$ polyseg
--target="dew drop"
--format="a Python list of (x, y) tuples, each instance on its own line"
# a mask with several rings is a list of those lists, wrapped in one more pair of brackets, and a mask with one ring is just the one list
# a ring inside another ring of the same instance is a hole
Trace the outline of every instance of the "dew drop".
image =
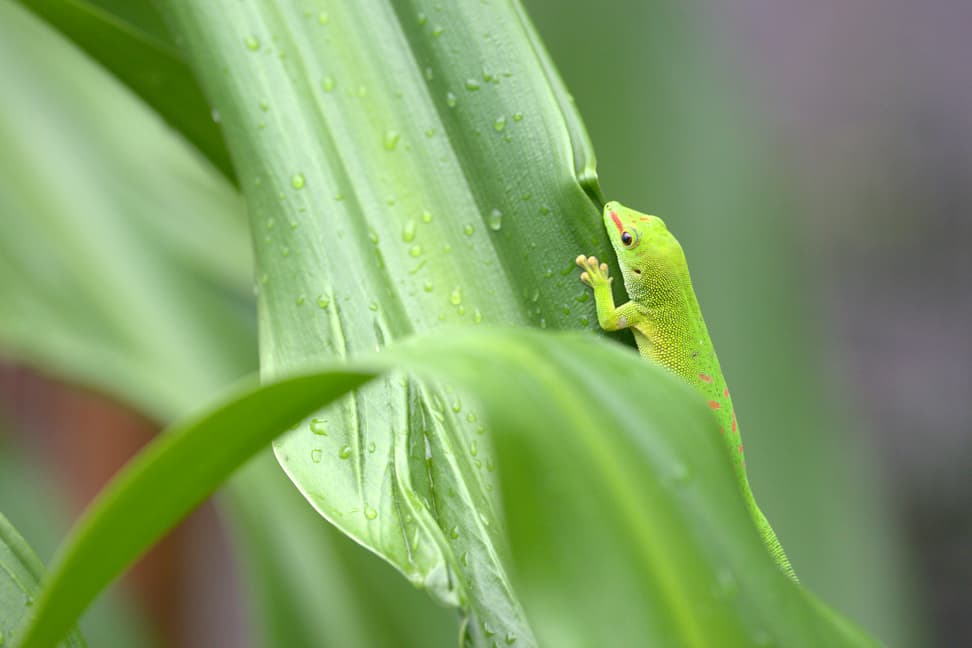
[(465, 82), (465, 88), (469, 91), (476, 91), (480, 90), (480, 84), (477, 80), (469, 78)]
[(320, 463), (322, 459), (323, 450), (319, 449), (313, 449), (310, 456), (313, 463)]
[(409, 250), (409, 255), (414, 258), (421, 256), (423, 250), (421, 245), (415, 243)]
[(318, 24), (325, 25), (329, 23), (329, 16), (327, 12), (321, 11), (318, 15)]
[(303, 305), (305, 302), (305, 295), (301, 294), (300, 296), (299, 294), (296, 300), (296, 304), (299, 306)]
[(259, 106), (261, 110), (261, 111), (266, 112), (269, 110), (269, 104), (266, 100), (262, 100), (259, 102)]
[(321, 293), (317, 298), (317, 305), (322, 309), (327, 309), (331, 301), (329, 296), (323, 293)]
[(427, 16), (423, 13), (419, 13), (417, 17), (418, 21), (418, 24), (421, 26), (425, 25), (427, 21)]
[(458, 99), (456, 95), (452, 92), (448, 92), (446, 96), (446, 102), (449, 107), (456, 107)]
[(459, 531), (457, 526), (454, 526), (450, 529), (449, 534), (450, 538), (455, 539), (459, 538)]
[(411, 242), (414, 240), (416, 232), (416, 222), (410, 218), (403, 226), (402, 238), (404, 242)]
[(468, 236), (472, 236), (474, 232), (474, 226), (471, 224), (466, 224), (463, 228), (463, 232)]
[(369, 310), (376, 312), (379, 310), (379, 306), (377, 302), (373, 301), (369, 303)]
[(339, 454), (340, 459), (346, 460), (350, 457), (352, 453), (352, 449), (350, 445), (345, 445), (340, 449)]
[(493, 126), (497, 132), (504, 130), (506, 124), (506, 120), (505, 116), (501, 116), (495, 119)]
[(373, 520), (377, 518), (378, 514), (376, 510), (369, 506), (365, 506), (364, 513), (365, 517), (369, 520)]
[(301, 173), (295, 173), (291, 178), (291, 185), (294, 189), (299, 190), (304, 188), (305, 184), (305, 176)]
[(327, 420), (323, 418), (317, 417), (312, 419), (310, 425), (310, 429), (314, 434), (324, 436), (328, 435), (326, 427)]
[(437, 38), (441, 36), (445, 29), (441, 26), (437, 26), (433, 28), (432, 32), (431, 32), (433, 37)]
[(470, 445), (470, 448), (469, 448), (471, 456), (474, 457), (478, 456), (478, 442), (475, 440), (473, 440)]
[(524, 114), (521, 112), (517, 112), (513, 114), (513, 120), (516, 122), (520, 122), (524, 118)]
[(462, 301), (462, 294), (461, 287), (457, 285), (453, 290), (450, 295), (449, 301), (453, 305), (458, 306)]
[(426, 80), (431, 82), (434, 78), (434, 73), (432, 68), (427, 66), (424, 70), (424, 75), (426, 79)]
[(427, 224), (431, 222), (432, 220), (432, 214), (429, 210), (424, 210), (421, 215), (421, 218), (422, 222)]
[(258, 51), (261, 45), (259, 40), (256, 36), (250, 35), (245, 37), (243, 41), (246, 47), (251, 51)]
[(492, 458), (488, 458), (486, 461), (486, 468), (488, 472), (493, 472), (495, 469), (495, 462)]
[(368, 444), (367, 449), (369, 453), (374, 453), (376, 450), (376, 443), (372, 441)]
[(436, 132), (434, 128), (428, 128), (424, 133), (427, 138), (433, 138)]
[(503, 216), (502, 212), (498, 208), (494, 208), (489, 215), (487, 220), (489, 228), (494, 231), (499, 231), (502, 227), (502, 222)]
[(469, 563), (469, 553), (470, 552), (466, 551), (461, 554), (460, 559), (461, 563), (464, 567), (468, 567)]
[(512, 645), (517, 642), (517, 636), (512, 632), (508, 632), (505, 636), (504, 640), (507, 645)]
[(430, 293), (432, 292), (434, 288), (432, 283), (428, 281), (427, 281), (425, 282), (424, 283), (423, 288), (426, 293)]
[(330, 92), (334, 89), (335, 85), (335, 79), (329, 75), (324, 77), (321, 81), (321, 87), (324, 92)]
[(384, 136), (383, 144), (386, 151), (392, 151), (396, 148), (400, 139), (401, 135), (398, 131), (392, 130), (387, 130)]

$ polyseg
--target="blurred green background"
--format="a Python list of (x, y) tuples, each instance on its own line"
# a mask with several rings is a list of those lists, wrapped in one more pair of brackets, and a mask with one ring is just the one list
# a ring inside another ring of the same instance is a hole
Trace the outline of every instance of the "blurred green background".
[[(664, 217), (686, 248), (699, 296), (741, 415), (754, 491), (808, 587), (892, 646), (972, 644), (972, 622), (968, 618), (972, 513), (967, 485), (972, 448), (972, 411), (964, 404), (972, 390), (972, 347), (966, 340), (972, 325), (972, 224), (972, 89), (967, 70), (972, 5), (944, 0), (919, 4), (865, 2), (673, 2), (610, 0), (597, 4), (532, 0), (524, 2), (580, 109), (597, 153), (604, 195)], [(0, 349), (0, 412), (9, 423), (0, 430), (0, 507), (46, 560), (68, 517), (125, 457), (149, 436), (153, 426), (96, 395), (60, 385), (19, 366), (30, 353)], [(245, 606), (226, 528), (212, 507), (198, 513), (119, 590), (164, 646), (245, 645)], [(0, 126), (64, 139), (72, 127), (58, 108), (76, 101), (87, 122), (116, 135), (140, 122), (138, 101), (117, 99), (110, 79), (100, 75), (84, 86), (44, 90), (43, 65), (57, 65), (65, 50), (22, 51), (0, 48)], [(226, 188), (175, 154), (156, 164), (186, 192), (226, 192)], [(227, 258), (198, 269), (201, 284), (232, 276), (239, 259)], [(37, 217), (10, 200), (0, 202), (4, 231)], [(90, 620), (86, 628), (93, 645), (131, 645), (130, 635), (98, 634), (105, 621)], [(7, 142), (0, 169), (8, 184), (25, 163)], [(254, 348), (242, 348), (234, 360), (223, 359), (226, 376), (251, 365)], [(42, 507), (18, 470), (49, 486)], [(71, 166), (60, 159), (53, 177), (71, 183)], [(0, 34), (27, 21), (20, 11), (15, 22), (0, 21)], [(79, 215), (98, 207), (82, 198), (74, 207)], [(241, 343), (253, 334), (244, 327), (232, 333)], [(15, 121), (32, 105), (32, 122)], [(124, 197), (124, 177), (111, 190)]]

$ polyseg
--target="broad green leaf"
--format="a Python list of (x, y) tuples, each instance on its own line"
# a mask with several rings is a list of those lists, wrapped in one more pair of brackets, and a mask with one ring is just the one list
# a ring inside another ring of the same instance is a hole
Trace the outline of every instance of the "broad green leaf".
[[(18, 629), (30, 612), (40, 588), (40, 582), (44, 572), (44, 567), (41, 561), (23, 538), (4, 516), (0, 513), (0, 645), (19, 640)], [(86, 644), (78, 631), (61, 628), (58, 639), (65, 635), (64, 640), (60, 645), (66, 648), (83, 648)]]
[[(518, 585), (543, 646), (652, 645), (726, 646), (865, 646), (873, 643), (783, 575), (763, 547), (742, 501), (715, 422), (698, 396), (678, 379), (612, 343), (586, 335), (517, 330), (465, 329), (409, 342), (347, 366), (288, 378), (238, 395), (192, 421), (175, 426), (143, 451), (111, 482), (73, 532), (56, 561), (21, 648), (51, 646), (101, 588), (282, 428), (389, 368), (407, 369), (475, 391), (497, 435), (498, 458)], [(481, 633), (496, 644), (525, 645), (520, 637), (483, 624)], [(382, 513), (366, 507), (344, 511), (378, 527)]]
[(167, 39), (160, 19), (148, 2), (115, 3), (78, 0), (17, 0), (23, 5), (50, 23), (112, 72), (147, 102), (174, 128), (179, 131), (203, 153), (215, 167), (229, 179), (233, 179), (233, 171), (220, 130), (194, 77), (177, 49)]
[[(261, 372), (270, 378), (312, 361), (368, 351), (411, 333), (448, 324), (496, 323), (553, 328), (592, 327), (593, 308), (572, 267), (579, 251), (604, 255), (607, 247), (597, 208), (586, 192), (596, 193), (589, 146), (578, 118), (518, 3), (351, 2), (347, 3), (173, 2), (161, 4), (222, 121), (249, 209), (258, 265)], [(503, 562), (488, 441), (482, 439), (479, 458), (465, 450), (482, 427), (460, 393), (388, 376), (339, 406), (318, 414), (276, 444), (277, 456), (288, 475), (322, 515), (440, 599), (473, 615), (469, 636), (477, 645), (490, 645), (481, 625), (533, 642)], [(375, 510), (379, 525), (347, 510)], [(328, 450), (318, 452), (325, 431)]]
[[(250, 246), (239, 197), (112, 79), (14, 5), (0, 1), (0, 85), (6, 89), (0, 120), (5, 145), (0, 150), (0, 299), (0, 352), (4, 357), (109, 394), (165, 423), (198, 408), (240, 375), (255, 368), (256, 345), (251, 286)], [(379, 560), (324, 523), (308, 505), (293, 501), (295, 493), (284, 475), (267, 470), (265, 458), (233, 479), (218, 502), (227, 515), (245, 581), (256, 598), (245, 620), (264, 645), (323, 647), (425, 646), (456, 634), (451, 611), (439, 609)], [(31, 484), (4, 470), (9, 496), (26, 506)], [(370, 619), (366, 628), (351, 628), (350, 619)], [(6, 462), (16, 459), (2, 447)]]

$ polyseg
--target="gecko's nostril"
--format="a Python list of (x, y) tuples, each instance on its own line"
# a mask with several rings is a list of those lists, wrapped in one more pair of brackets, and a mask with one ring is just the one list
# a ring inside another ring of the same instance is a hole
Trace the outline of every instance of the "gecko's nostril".
[(641, 270), (637, 268), (633, 268), (632, 270), (635, 274), (640, 275), (641, 275)]

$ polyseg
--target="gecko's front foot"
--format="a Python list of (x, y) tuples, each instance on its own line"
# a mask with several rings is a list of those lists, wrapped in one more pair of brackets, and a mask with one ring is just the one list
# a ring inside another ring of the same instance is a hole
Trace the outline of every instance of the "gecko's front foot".
[(595, 287), (600, 284), (609, 284), (612, 280), (609, 274), (608, 264), (604, 263), (599, 263), (596, 257), (592, 256), (587, 257), (583, 255), (579, 255), (576, 259), (576, 263), (583, 271), (580, 276), (581, 281), (590, 286)]

